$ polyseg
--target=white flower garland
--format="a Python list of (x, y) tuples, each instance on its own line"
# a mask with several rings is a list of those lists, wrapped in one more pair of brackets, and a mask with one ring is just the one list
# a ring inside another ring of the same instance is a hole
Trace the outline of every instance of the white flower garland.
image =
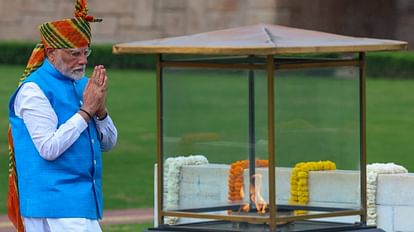
[[(187, 165), (201, 165), (209, 163), (206, 157), (199, 155), (193, 155), (186, 157), (183, 156), (167, 158), (164, 163), (164, 191), (165, 207), (168, 211), (168, 209), (176, 209), (179, 204), (179, 191), (180, 191), (179, 187), (181, 167)], [(165, 223), (170, 224), (176, 224), (180, 218), (177, 217), (165, 217)]]
[(391, 163), (374, 163), (367, 166), (367, 225), (376, 225), (377, 221), (376, 202), (377, 179), (379, 174), (389, 174), (408, 173), (407, 169), (402, 166)]

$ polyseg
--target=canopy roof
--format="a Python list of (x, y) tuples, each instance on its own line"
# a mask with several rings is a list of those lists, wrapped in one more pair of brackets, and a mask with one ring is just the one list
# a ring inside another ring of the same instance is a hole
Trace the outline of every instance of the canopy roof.
[(158, 53), (175, 54), (211, 54), (234, 55), (266, 55), (308, 53), (350, 52), (401, 50), (407, 48), (407, 43), (402, 41), (387, 40), (353, 37), (340, 35), (275, 25), (260, 24), (256, 25), (215, 31), (190, 35), (160, 39), (119, 44), (114, 45), (113, 52), (119, 54), (123, 53), (146, 54)]

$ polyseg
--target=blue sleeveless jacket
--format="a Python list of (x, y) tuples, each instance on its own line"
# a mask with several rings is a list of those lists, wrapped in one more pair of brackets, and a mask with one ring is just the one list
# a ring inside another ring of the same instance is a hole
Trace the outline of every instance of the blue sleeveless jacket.
[[(87, 127), (73, 145), (69, 148), (55, 160), (49, 161), (42, 158), (33, 143), (23, 120), (16, 116), (14, 110), (14, 103), (17, 91), (12, 95), (9, 105), (9, 115), (15, 152), (16, 167), (17, 171), (20, 208), (23, 217), (71, 218), (79, 218), (98, 219), (102, 218), (102, 207), (103, 209), (101, 186), (102, 164), (100, 145), (94, 120), (90, 120)], [(82, 104), (83, 92), (87, 82), (86, 76), (78, 81), (74, 81), (64, 76), (51, 65), (46, 59), (42, 66), (29, 76), (23, 83), (32, 82), (37, 84), (49, 100), (58, 118), (58, 127), (74, 115), (79, 109)]]

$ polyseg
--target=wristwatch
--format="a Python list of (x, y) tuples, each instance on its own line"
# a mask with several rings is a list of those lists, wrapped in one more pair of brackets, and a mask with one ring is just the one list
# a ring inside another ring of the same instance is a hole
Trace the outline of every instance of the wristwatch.
[(96, 115), (96, 119), (100, 121), (101, 121), (107, 118), (108, 114), (107, 111), (103, 117), (98, 117), (100, 116)]

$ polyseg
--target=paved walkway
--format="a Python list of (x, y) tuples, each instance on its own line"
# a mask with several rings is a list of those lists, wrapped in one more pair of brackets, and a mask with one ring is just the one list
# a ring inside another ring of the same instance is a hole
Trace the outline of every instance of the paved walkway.
[[(147, 209), (135, 209), (113, 210), (106, 210), (104, 213), (104, 218), (102, 222), (103, 225), (124, 224), (135, 224), (147, 222), (153, 222), (153, 208)], [(13, 225), (11, 224), (6, 215), (0, 215), (0, 232), (15, 232)]]

